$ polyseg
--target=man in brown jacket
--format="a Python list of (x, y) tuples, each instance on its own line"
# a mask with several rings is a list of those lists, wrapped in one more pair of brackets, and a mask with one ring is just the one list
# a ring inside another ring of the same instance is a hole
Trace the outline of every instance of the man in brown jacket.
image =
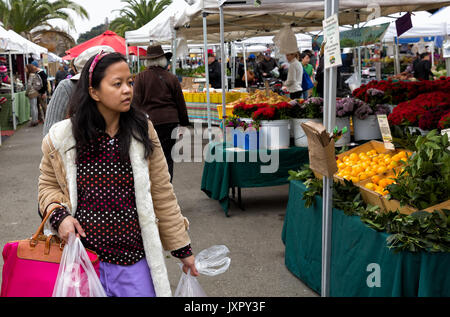
[(173, 53), (165, 53), (160, 45), (148, 46), (146, 58), (148, 65), (147, 69), (136, 76), (134, 87), (134, 97), (133, 101), (138, 109), (146, 113), (153, 124), (158, 134), (168, 165), (172, 182), (173, 174), (173, 160), (171, 156), (171, 152), (172, 148), (175, 144), (176, 140), (172, 138), (172, 132), (178, 125), (185, 126), (190, 125), (186, 105), (181, 87), (177, 77), (166, 70), (169, 61)]

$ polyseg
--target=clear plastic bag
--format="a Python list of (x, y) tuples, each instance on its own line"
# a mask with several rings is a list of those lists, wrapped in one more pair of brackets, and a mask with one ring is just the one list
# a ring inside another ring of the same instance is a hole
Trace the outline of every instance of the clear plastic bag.
[(52, 297), (106, 297), (106, 294), (103, 288), (95, 270), (83, 245), (79, 238), (75, 237), (75, 233), (69, 235), (68, 243), (66, 244), (61, 258), (60, 265)]
[[(227, 255), (229, 253), (229, 249), (223, 245), (216, 245), (202, 251), (195, 257), (195, 264), (198, 271), (201, 274), (209, 276), (215, 276), (224, 273), (229, 267), (231, 260)], [(176, 297), (207, 297), (196, 277), (192, 276), (189, 271), (187, 274), (182, 271), (182, 275), (181, 277), (174, 295)], [(182, 268), (181, 263), (179, 268)]]

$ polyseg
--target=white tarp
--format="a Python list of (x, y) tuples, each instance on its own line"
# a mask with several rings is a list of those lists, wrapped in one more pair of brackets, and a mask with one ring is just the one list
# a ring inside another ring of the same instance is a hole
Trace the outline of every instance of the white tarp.
[(35, 59), (39, 60), (41, 59), (40, 54), (48, 54), (48, 49), (47, 49), (36, 44), (30, 41), (18, 34), (12, 30), (8, 30), (8, 34), (11, 40), (15, 42), (20, 44), (23, 48), (22, 52), (24, 52), (28, 54), (32, 54)]
[(22, 46), (19, 42), (13, 40), (7, 30), (0, 26), (0, 51), (13, 51), (19, 53), (23, 53), (24, 51), (23, 47)]

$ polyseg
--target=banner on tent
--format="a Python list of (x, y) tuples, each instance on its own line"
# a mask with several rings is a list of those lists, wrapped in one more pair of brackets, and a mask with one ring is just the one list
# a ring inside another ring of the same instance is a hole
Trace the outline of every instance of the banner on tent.
[[(352, 29), (352, 30), (341, 31), (339, 34), (340, 40), (340, 45), (342, 48), (364, 46), (373, 44), (381, 42), (390, 24), (391, 23), (385, 23), (378, 25)], [(312, 41), (317, 42), (317, 47), (320, 47), (323, 41), (323, 36), (319, 36), (318, 38)]]

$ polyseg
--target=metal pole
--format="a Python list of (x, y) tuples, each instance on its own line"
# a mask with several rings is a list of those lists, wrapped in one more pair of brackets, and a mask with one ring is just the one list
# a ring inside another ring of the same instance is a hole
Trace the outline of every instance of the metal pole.
[(230, 43), (231, 47), (231, 58), (230, 56), (231, 70), (232, 75), (231, 78), (231, 88), (234, 89), (235, 87), (236, 69), (235, 49), (235, 42), (232, 42)]
[(246, 90), (248, 93), (248, 81), (247, 68), (246, 53), (245, 49), (245, 45), (246, 44), (242, 43), (243, 56), (244, 62), (244, 74), (245, 78)]
[(221, 77), (222, 99), (223, 117), (222, 122), (223, 126), (223, 130), (224, 140), (226, 140), (225, 130), (226, 104), (226, 88), (225, 90), (226, 84), (226, 62), (225, 58), (224, 37), (224, 18), (223, 5), (220, 5), (219, 9), (220, 11), (220, 36), (221, 58)]
[(208, 58), (207, 49), (207, 19), (206, 19), (208, 14), (204, 12), (203, 13), (203, 34), (204, 46), (203, 50), (205, 70), (206, 84), (205, 82), (206, 90), (207, 103), (208, 127), (208, 132), (209, 142), (213, 141), (212, 140), (211, 115), (210, 93), (209, 72)]
[(136, 47), (137, 47), (137, 73), (141, 72), (140, 71), (140, 52), (138, 44)]
[[(330, 279), (331, 244), (332, 226), (332, 198), (333, 192), (332, 187), (333, 183), (333, 179), (328, 177), (324, 177), (323, 182), (323, 199), (322, 222), (322, 266), (321, 289), (321, 297), (330, 297), (330, 289), (329, 291)], [(335, 125), (336, 108), (335, 103), (336, 103), (337, 73), (337, 69), (334, 67), (325, 70), (324, 97), (324, 124), (328, 132), (331, 133)], [(324, 10), (325, 15), (323, 16), (326, 18), (338, 12), (339, 8), (339, 0), (326, 0)]]
[(126, 46), (126, 55), (127, 63), (129, 63), (129, 51), (128, 42), (127, 41), (125, 42)]
[(15, 104), (14, 87), (13, 67), (12, 60), (11, 52), (9, 52), (9, 62), (10, 72), (11, 92), (11, 103), (12, 107), (13, 125), (13, 129), (15, 130), (17, 129), (16, 112)]
[(172, 50), (173, 54), (172, 59), (172, 72), (175, 76), (176, 74), (176, 64), (177, 58), (176, 37), (177, 30), (175, 28), (174, 30), (174, 37), (172, 43)]

